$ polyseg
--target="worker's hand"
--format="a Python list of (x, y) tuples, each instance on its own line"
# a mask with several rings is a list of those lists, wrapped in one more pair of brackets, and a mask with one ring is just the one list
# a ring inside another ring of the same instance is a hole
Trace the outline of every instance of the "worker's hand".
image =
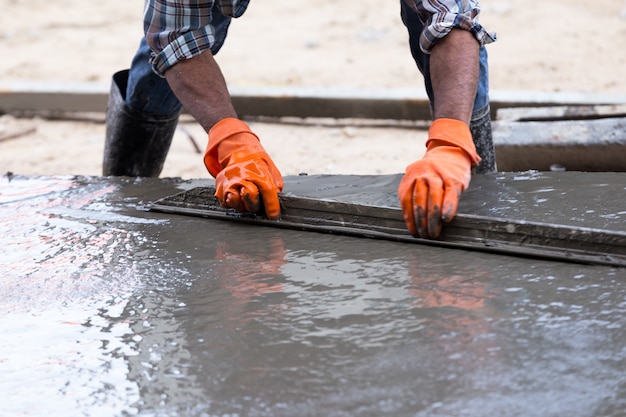
[(215, 195), (224, 207), (229, 207), (244, 212), (260, 213), (263, 207), (268, 219), (277, 219), (280, 214), (280, 206), (277, 194), (282, 191), (284, 183), (281, 174), (269, 156), (261, 145), (259, 139), (244, 122), (235, 118), (226, 118), (218, 122), (209, 132), (209, 141), (204, 158), (204, 163), (211, 175), (215, 176), (216, 184), (216, 191)]
[(441, 118), (434, 121), (429, 130), (429, 137), (426, 144), (427, 150), (423, 158), (408, 166), (399, 186), (398, 193), (405, 222), (411, 234), (417, 237), (428, 238), (437, 238), (441, 232), (442, 222), (450, 222), (456, 214), (460, 195), (469, 185), (471, 177), (471, 167), (481, 161), (476, 152), (469, 127), (459, 120)]

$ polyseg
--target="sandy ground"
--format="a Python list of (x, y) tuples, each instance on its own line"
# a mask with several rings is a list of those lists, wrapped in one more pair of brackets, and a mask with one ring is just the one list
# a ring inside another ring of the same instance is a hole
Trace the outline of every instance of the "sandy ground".
[[(322, 0), (311, 2), (286, 2), (278, 0), (252, 1), (245, 16), (233, 22), (226, 45), (217, 57), (229, 84), (239, 86), (330, 86), (360, 88), (381, 88), (422, 87), (422, 82), (409, 53), (397, 3), (366, 0), (351, 3)], [(626, 0), (559, 0), (532, 3), (521, 0), (483, 0), (481, 23), (498, 34), (498, 42), (489, 46), (492, 90), (554, 91), (619, 94), (626, 94)], [(128, 67), (141, 35), (142, 2), (89, 2), (74, 0), (0, 0), (0, 71), (2, 83), (24, 81), (109, 83), (111, 73)], [(376, 128), (359, 126), (301, 126), (253, 122), (253, 127), (283, 173), (376, 174), (402, 172), (406, 165), (422, 155), (425, 132), (419, 129)], [(5, 114), (0, 119), (0, 171), (29, 175), (100, 174), (104, 132), (103, 123), (17, 119)], [(183, 129), (177, 132), (162, 175), (201, 179), (209, 176)], [(203, 148), (206, 140), (204, 132), (194, 121), (182, 125)], [(15, 133), (13, 139), (1, 139)]]

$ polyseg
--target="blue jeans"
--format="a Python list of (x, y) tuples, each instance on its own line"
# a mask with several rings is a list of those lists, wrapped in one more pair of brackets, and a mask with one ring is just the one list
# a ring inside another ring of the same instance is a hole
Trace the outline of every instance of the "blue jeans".
[[(125, 98), (126, 105), (134, 109), (146, 113), (160, 115), (177, 113), (181, 110), (182, 105), (171, 89), (165, 78), (161, 77), (154, 72), (150, 60), (152, 51), (143, 37), (131, 64)], [(215, 28), (215, 43), (211, 46), (211, 50), (214, 55), (218, 53), (225, 41), (231, 18), (222, 14), (219, 7), (215, 6), (212, 11), (212, 23)]]
[[(426, 90), (430, 101), (431, 109), (434, 107), (434, 96), (430, 76), (429, 59), (430, 55), (423, 53), (419, 45), (419, 37), (423, 30), (423, 25), (416, 12), (408, 6), (404, 1), (400, 1), (401, 5), (401, 14), (402, 20), (408, 31), (409, 35), (409, 44), (411, 53), (418, 67), (424, 78)], [(480, 67), (477, 93), (475, 99), (473, 109), (472, 120), (478, 120), (485, 116), (489, 111), (489, 90), (488, 67), (488, 56), (485, 46), (481, 46), (479, 53), (479, 63)]]

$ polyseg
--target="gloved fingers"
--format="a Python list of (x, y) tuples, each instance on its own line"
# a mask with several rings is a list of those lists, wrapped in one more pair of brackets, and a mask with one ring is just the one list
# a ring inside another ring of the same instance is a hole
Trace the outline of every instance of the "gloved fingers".
[(217, 175), (215, 179), (216, 189), (215, 196), (220, 202), (223, 207), (232, 208), (238, 211), (247, 211), (248, 202), (243, 199), (249, 199), (250, 197), (242, 185), (241, 181), (234, 179), (229, 179), (226, 169)]
[(442, 218), (444, 222), (449, 222), (455, 217), (458, 207), (460, 197), (465, 187), (461, 182), (452, 180), (447, 180), (445, 187), (445, 195), (443, 201), (443, 205)]
[(418, 209), (418, 220), (421, 227), (421, 231), (418, 227), (418, 232), (421, 237), (428, 238), (435, 238), (439, 236), (442, 227), (441, 214), (441, 209), (444, 197), (443, 182), (439, 176), (430, 176), (425, 178), (417, 185), (415, 195), (415, 204)]
[(247, 210), (256, 213), (260, 211), (262, 203), (265, 210), (265, 214), (268, 219), (277, 219), (280, 215), (280, 205), (278, 197), (278, 193), (282, 189), (283, 183), (282, 176), (277, 172), (271, 172), (271, 167), (261, 161), (252, 167), (247, 167), (246, 173), (247, 173), (246, 179), (241, 180), (241, 198)]
[(224, 207), (232, 208), (242, 212), (260, 213), (262, 204), (263, 204), (266, 216), (270, 219), (277, 219), (280, 215), (280, 205), (278, 197), (278, 190), (270, 177), (261, 175), (257, 176), (251, 175), (249, 179), (229, 180), (221, 172), (216, 179), (217, 188), (215, 195), (220, 201)]
[(398, 188), (398, 193), (405, 222), (409, 231), (413, 236), (425, 238), (435, 238), (439, 236), (442, 227), (441, 216), (441, 210), (444, 192), (443, 191), (443, 182), (439, 175), (428, 169), (427, 165), (420, 161), (418, 165), (413, 165), (409, 167)]
[(215, 195), (220, 201), (224, 207), (232, 208), (241, 212), (247, 212), (258, 213), (260, 208), (259, 193), (257, 187), (253, 182), (245, 180), (236, 181), (232, 181), (229, 183), (225, 183), (221, 181), (216, 181), (220, 179), (218, 173), (218, 179), (215, 181), (220, 183)]
[(284, 185), (283, 179), (280, 172), (269, 158), (267, 159), (264, 158), (258, 165), (258, 175), (255, 179), (255, 182), (258, 188), (265, 211), (266, 216), (268, 219), (275, 220), (280, 216), (280, 205), (278, 195), (282, 190)]
[(279, 190), (277, 186), (271, 178), (267, 181), (261, 181), (257, 184), (258, 188), (258, 192), (260, 193), (263, 205), (264, 205), (265, 211), (267, 218), (273, 220), (277, 219), (280, 215), (280, 205), (278, 195)]
[(225, 193), (224, 198), (222, 202), (222, 205), (229, 208), (232, 208), (239, 211), (244, 211), (244, 205), (241, 199), (240, 194), (237, 190), (231, 188)]
[(227, 207), (226, 204), (226, 200), (224, 183), (225, 181), (224, 176), (220, 174), (218, 174), (215, 179), (215, 181), (216, 191), (214, 195), (220, 202), (223, 207)]
[(240, 193), (239, 189), (236, 188), (234, 184), (226, 185), (224, 183), (224, 179), (220, 180), (219, 175), (216, 179), (216, 191), (215, 196), (220, 202), (223, 207), (230, 208), (240, 211), (244, 211), (244, 205), (241, 200)]
[(428, 215), (428, 204), (429, 200), (428, 191), (428, 182), (427, 178), (417, 178), (414, 185), (412, 199), (413, 197), (412, 206), (414, 220), (417, 230), (417, 236), (427, 238), (428, 236), (428, 227), (427, 223)]
[[(280, 205), (278, 197), (278, 192), (275, 186), (264, 181), (242, 180), (239, 185), (238, 204), (231, 204), (227, 202), (228, 206), (235, 208), (240, 211), (245, 211), (255, 213), (260, 213), (262, 204), (265, 211), (265, 214), (268, 219), (275, 220), (280, 216)], [(234, 189), (230, 195), (237, 195), (236, 190)]]

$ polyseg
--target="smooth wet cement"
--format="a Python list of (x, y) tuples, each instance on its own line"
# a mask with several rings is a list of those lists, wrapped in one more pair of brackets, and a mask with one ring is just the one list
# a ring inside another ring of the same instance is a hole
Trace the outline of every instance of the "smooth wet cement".
[[(502, 209), (512, 201), (511, 189), (507, 191), (498, 186), (509, 182), (506, 176), (481, 177), (475, 189), (466, 194), (467, 200), (481, 203), (476, 209), (465, 204), (452, 222), (448, 223), (438, 239), (417, 239), (408, 232), (395, 192), (397, 176), (387, 177), (387, 181), (380, 185), (380, 177), (339, 176), (311, 178), (307, 177), (287, 186), (287, 191), (279, 195), (281, 207), (280, 220), (270, 221), (263, 216), (241, 213), (221, 207), (215, 196), (215, 187), (199, 186), (158, 200), (149, 206), (151, 210), (180, 215), (188, 215), (299, 230), (339, 233), (353, 236), (392, 240), (407, 243), (436, 245), (440, 247), (473, 250), (562, 261), (626, 267), (626, 231), (616, 230), (614, 226), (621, 226), (619, 215), (611, 217), (612, 222), (606, 222), (593, 209), (582, 227), (569, 224), (570, 208), (578, 206), (580, 195), (575, 189), (565, 190), (562, 183), (557, 187), (545, 187), (546, 177), (530, 190), (523, 191), (513, 188), (515, 199), (514, 207), (525, 207), (539, 211), (546, 206), (538, 203), (554, 200), (554, 204), (548, 204), (559, 216), (543, 214), (543, 221), (530, 221), (518, 211), (503, 210), (501, 216), (475, 214), (487, 203)], [(595, 197), (602, 196), (605, 212), (607, 207), (618, 207), (623, 191), (621, 186), (604, 184), (604, 192), (595, 191)], [(569, 184), (583, 190), (586, 181), (579, 175), (568, 174)], [(533, 199), (535, 193), (548, 193), (550, 198)], [(523, 175), (512, 179), (518, 181), (540, 178)]]
[[(555, 262), (427, 246), (289, 230), (149, 212), (144, 208), (153, 200), (199, 185), (204, 181), (145, 180), (69, 177), (40, 178), (4, 177), (0, 181), (0, 291), (0, 415), (285, 416), (624, 416), (626, 401), (626, 269)], [(475, 178), (462, 201), (462, 211), (621, 230), (626, 229), (626, 176), (622, 174), (539, 173), (529, 172)], [(394, 204), (398, 176), (363, 177), (288, 177), (286, 191), (378, 204)]]

